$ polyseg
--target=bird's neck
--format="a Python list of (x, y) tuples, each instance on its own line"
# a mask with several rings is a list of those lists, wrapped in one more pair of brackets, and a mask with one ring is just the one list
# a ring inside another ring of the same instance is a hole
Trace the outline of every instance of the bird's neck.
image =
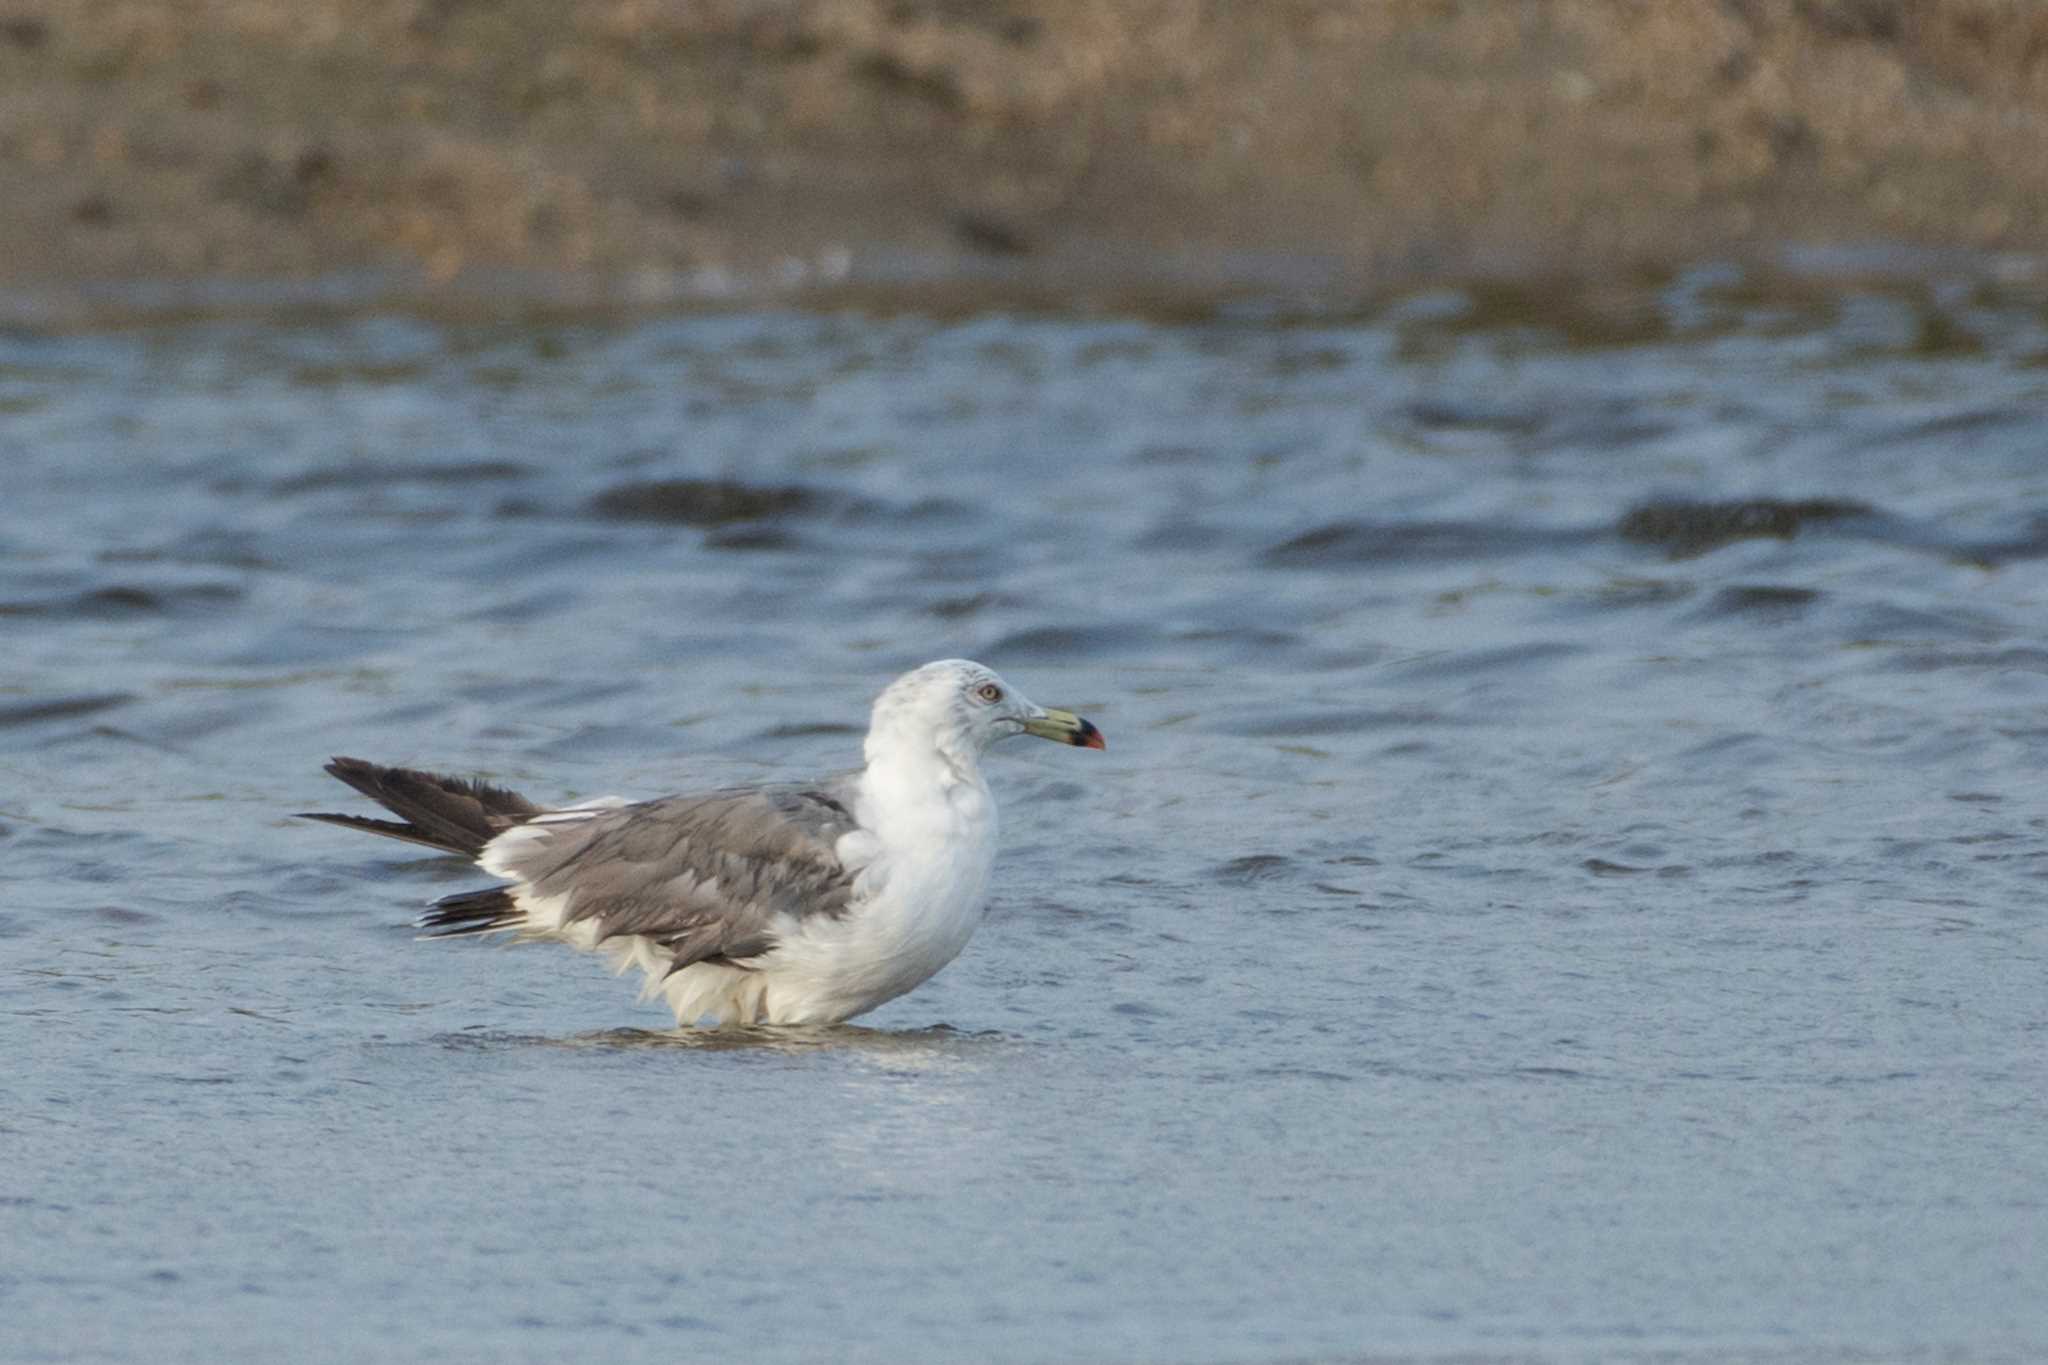
[(937, 830), (957, 831), (964, 825), (981, 824), (992, 812), (992, 801), (975, 754), (936, 738), (928, 731), (914, 735), (895, 727), (878, 725), (870, 732), (865, 747), (867, 763), (860, 779), (864, 810), (862, 821), (887, 840), (912, 839)]

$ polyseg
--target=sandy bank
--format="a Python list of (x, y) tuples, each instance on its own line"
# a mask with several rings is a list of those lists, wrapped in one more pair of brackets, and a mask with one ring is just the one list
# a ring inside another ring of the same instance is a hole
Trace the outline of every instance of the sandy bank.
[(0, 287), (54, 301), (122, 281), (312, 280), (357, 270), (419, 292), (534, 285), (644, 299), (779, 283), (1002, 277), (1045, 289), (1128, 280), (1190, 285), (1301, 274), (1360, 285), (1479, 272), (1621, 273), (1711, 254), (1741, 259), (1800, 242), (2038, 252), (2048, 244), (2048, 7), (2025, 0), (1411, 0), (1254, 3), (896, 0), (13, 0), (0, 25)]

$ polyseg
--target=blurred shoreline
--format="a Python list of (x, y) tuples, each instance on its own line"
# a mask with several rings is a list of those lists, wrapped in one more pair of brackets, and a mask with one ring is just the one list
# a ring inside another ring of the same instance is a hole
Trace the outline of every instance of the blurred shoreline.
[(576, 309), (839, 299), (1113, 305), (1256, 294), (1351, 300), (1438, 281), (1536, 277), (1622, 285), (1703, 260), (1794, 272), (1957, 275), (2038, 285), (2048, 221), (2048, 7), (1989, 0), (1742, 0), (1674, 6), (1539, 0), (1524, 3), (1004, 4), (862, 0), (440, 0), (163, 3), (28, 0), (0, 20), (0, 322), (59, 325), (139, 316), (373, 306)]

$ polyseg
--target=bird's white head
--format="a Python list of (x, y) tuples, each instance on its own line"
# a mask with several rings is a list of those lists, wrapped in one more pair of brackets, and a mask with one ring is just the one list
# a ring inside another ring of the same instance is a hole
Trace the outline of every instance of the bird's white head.
[(935, 751), (954, 763), (972, 765), (992, 742), (1012, 735), (1027, 734), (1071, 745), (1099, 749), (1106, 747), (1096, 726), (1071, 712), (1042, 707), (1028, 699), (987, 666), (968, 660), (951, 659), (928, 663), (896, 679), (876, 698), (866, 749), (870, 764), (907, 751)]

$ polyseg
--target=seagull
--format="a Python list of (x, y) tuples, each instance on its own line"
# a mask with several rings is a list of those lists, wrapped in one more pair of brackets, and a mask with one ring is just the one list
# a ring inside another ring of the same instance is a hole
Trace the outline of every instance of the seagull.
[(997, 833), (996, 807), (979, 762), (989, 745), (1019, 733), (1100, 751), (1102, 732), (1075, 713), (1038, 706), (983, 664), (950, 658), (926, 664), (889, 683), (873, 704), (862, 769), (814, 783), (744, 786), (635, 802), (612, 796), (550, 809), (487, 783), (336, 756), (324, 770), (400, 817), (396, 821), (333, 813), (303, 813), (311, 819), (465, 855), (506, 884), (440, 898), (417, 922), (428, 939), (510, 933), (516, 941), (557, 941), (608, 956), (618, 974), (637, 967), (645, 976), (641, 999), (663, 998), (682, 1028), (706, 1024), (826, 1026), (860, 1015), (919, 986), (958, 955), (982, 919)]

